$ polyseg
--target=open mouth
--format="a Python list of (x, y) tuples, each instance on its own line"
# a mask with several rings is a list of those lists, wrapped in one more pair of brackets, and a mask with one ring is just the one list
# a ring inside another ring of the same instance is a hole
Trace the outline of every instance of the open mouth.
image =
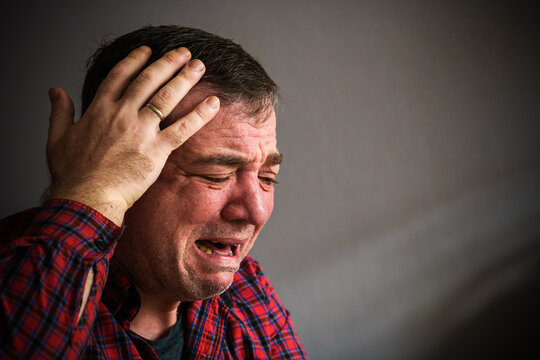
[(237, 249), (238, 245), (233, 245), (225, 244), (221, 242), (217, 241), (205, 240), (196, 240), (195, 243), (198, 248), (203, 252), (210, 255), (219, 255), (233, 257), (237, 253)]

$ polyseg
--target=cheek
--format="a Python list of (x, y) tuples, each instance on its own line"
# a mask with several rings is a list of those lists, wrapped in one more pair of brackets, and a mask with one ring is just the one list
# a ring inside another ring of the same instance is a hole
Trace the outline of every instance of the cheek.
[(205, 185), (198, 183), (192, 183), (175, 192), (170, 200), (171, 204), (170, 208), (173, 208), (176, 215), (182, 214), (182, 221), (194, 224), (203, 223), (211, 219), (215, 219), (219, 218), (221, 210), (225, 205), (227, 201), (227, 193), (223, 190), (210, 189)]

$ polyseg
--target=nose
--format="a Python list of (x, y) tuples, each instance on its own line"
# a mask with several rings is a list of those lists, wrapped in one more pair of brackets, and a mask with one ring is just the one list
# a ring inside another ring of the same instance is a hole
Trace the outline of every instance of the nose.
[(255, 225), (264, 225), (271, 215), (273, 208), (273, 192), (266, 191), (261, 188), (258, 177), (245, 175), (238, 178), (231, 192), (228, 200), (221, 212), (223, 218), (229, 221), (243, 221)]

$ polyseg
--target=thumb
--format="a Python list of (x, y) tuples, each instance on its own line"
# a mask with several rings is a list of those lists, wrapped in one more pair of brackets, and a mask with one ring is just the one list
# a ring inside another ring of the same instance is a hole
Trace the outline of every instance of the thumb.
[(62, 88), (51, 88), (49, 91), (49, 96), (51, 104), (51, 108), (49, 120), (49, 126), (47, 146), (48, 148), (58, 141), (65, 133), (74, 122), (74, 105), (68, 94)]

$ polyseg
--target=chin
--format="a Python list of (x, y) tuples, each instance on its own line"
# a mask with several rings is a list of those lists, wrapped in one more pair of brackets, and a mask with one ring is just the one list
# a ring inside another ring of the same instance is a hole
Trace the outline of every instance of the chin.
[(231, 285), (234, 277), (234, 272), (221, 272), (217, 274), (212, 274), (204, 278), (198, 277), (192, 277), (189, 285), (185, 289), (185, 294), (189, 296), (183, 297), (185, 301), (195, 301), (207, 299), (224, 293)]

